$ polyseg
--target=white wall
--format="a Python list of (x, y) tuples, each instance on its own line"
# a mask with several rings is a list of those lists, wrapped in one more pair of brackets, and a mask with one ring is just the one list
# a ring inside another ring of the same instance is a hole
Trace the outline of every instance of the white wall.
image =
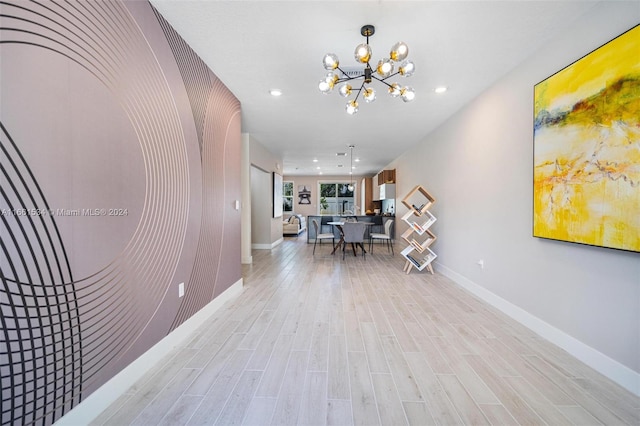
[(252, 167), (250, 161), (250, 136), (245, 133), (242, 136), (241, 169), (241, 189), (242, 193), (241, 200), (241, 264), (252, 264), (252, 228), (251, 224), (252, 218), (252, 206), (251, 173)]
[(271, 235), (271, 212), (265, 208), (255, 206), (268, 206), (272, 204), (271, 189), (271, 174), (256, 167), (252, 166), (250, 175), (251, 181), (251, 204), (252, 208), (251, 223), (251, 243), (253, 247), (270, 246), (272, 242)]
[[(252, 168), (251, 175), (252, 206), (251, 210), (252, 218), (252, 227), (259, 224), (260, 229), (252, 229), (252, 244), (254, 248), (270, 248), (282, 242), (282, 217), (277, 218), (273, 218), (273, 201), (272, 172), (276, 172), (282, 175), (282, 159), (271, 153), (258, 141), (249, 134), (249, 157)], [(260, 175), (263, 182), (259, 187), (255, 187), (253, 181), (256, 170), (252, 169), (258, 169), (268, 175), (268, 187), (264, 181), (265, 177)], [(261, 194), (255, 194), (255, 191), (261, 191)], [(254, 197), (259, 197), (255, 201)]]
[[(529, 325), (540, 333), (634, 392), (640, 395), (640, 254), (540, 239), (532, 237), (533, 135), (533, 85), (640, 22), (640, 2), (603, 2), (568, 27), (564, 34), (531, 57), (431, 134), (414, 149), (404, 154), (388, 167), (398, 169), (398, 199), (417, 184), (423, 184), (438, 200), (431, 211), (439, 218), (432, 228), (438, 237), (433, 247), (438, 256), (439, 269)], [(475, 262), (484, 259), (485, 268), (481, 269)], [(398, 202), (400, 215), (407, 211)]]

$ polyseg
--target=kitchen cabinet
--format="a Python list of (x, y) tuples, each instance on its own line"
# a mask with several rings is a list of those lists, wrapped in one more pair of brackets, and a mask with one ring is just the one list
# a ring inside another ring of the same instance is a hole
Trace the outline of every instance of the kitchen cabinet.
[(378, 185), (382, 185), (388, 183), (395, 183), (396, 181), (395, 173), (395, 169), (390, 169), (392, 170), (382, 170), (377, 176)]
[[(376, 201), (380, 200), (380, 189), (379, 185), (375, 184), (372, 185), (372, 192), (373, 200)], [(374, 182), (374, 184), (376, 180), (375, 176), (374, 179), (372, 179)]]
[(395, 184), (390, 183), (386, 183), (379, 186), (379, 200), (395, 199)]
[(373, 212), (374, 208), (375, 208), (373, 202), (374, 201), (373, 194), (373, 179), (369, 177), (364, 179), (365, 183), (365, 202), (364, 209)]

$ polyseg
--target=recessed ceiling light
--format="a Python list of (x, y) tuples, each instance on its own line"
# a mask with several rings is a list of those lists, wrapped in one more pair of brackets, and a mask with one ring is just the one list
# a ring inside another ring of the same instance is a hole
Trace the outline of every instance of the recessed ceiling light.
[(443, 93), (447, 91), (447, 87), (445, 86), (441, 86), (434, 89), (435, 94), (436, 93)]
[(360, 160), (361, 159), (357, 158), (353, 160), (356, 162), (360, 162)]
[(279, 89), (271, 89), (269, 92), (271, 95), (277, 97), (282, 95), (282, 91)]
[(315, 163), (319, 162), (317, 161), (319, 160), (314, 158), (312, 161)]

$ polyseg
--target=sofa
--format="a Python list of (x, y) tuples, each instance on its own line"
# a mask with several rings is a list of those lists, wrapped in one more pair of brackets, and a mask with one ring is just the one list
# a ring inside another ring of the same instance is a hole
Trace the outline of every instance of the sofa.
[(298, 214), (293, 214), (295, 215), (290, 216), (287, 220), (283, 221), (283, 235), (298, 235), (306, 230), (306, 220), (303, 216)]

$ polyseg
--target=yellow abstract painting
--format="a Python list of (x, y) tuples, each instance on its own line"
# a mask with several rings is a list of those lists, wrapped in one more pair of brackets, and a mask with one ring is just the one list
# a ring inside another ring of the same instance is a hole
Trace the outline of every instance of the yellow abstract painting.
[(533, 234), (538, 237), (640, 252), (640, 24), (543, 81), (534, 86), (534, 207)]

